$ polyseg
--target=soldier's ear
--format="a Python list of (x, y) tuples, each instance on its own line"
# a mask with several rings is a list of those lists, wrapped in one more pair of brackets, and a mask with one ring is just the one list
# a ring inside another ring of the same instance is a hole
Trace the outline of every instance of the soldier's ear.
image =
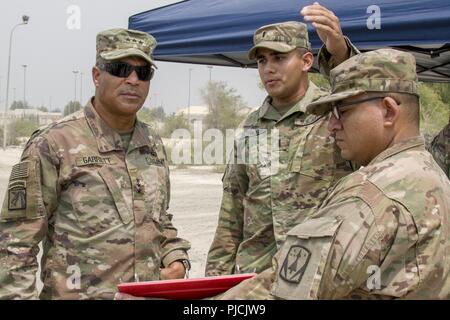
[(92, 77), (95, 87), (97, 88), (99, 84), (99, 79), (101, 71), (100, 70), (97, 66), (94, 66), (92, 69)]
[(383, 116), (383, 121), (384, 127), (393, 127), (394, 125), (398, 120), (400, 112), (400, 107), (394, 99), (390, 97), (386, 97), (382, 100)]
[(303, 63), (304, 61), (303, 70), (304, 72), (308, 72), (311, 68), (313, 64), (314, 60), (314, 57), (312, 53), (308, 51), (309, 52), (304, 53), (302, 57)]

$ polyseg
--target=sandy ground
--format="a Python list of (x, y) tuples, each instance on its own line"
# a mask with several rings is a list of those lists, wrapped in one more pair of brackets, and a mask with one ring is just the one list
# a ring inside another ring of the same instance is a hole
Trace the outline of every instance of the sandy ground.
[(172, 169), (171, 174), (171, 199), (169, 211), (174, 215), (173, 224), (178, 228), (180, 236), (190, 241), (192, 245), (192, 247), (189, 253), (191, 259), (192, 267), (190, 274), (191, 278), (203, 276), (207, 252), (212, 241), (216, 227), (222, 194), (222, 174), (214, 173), (210, 170), (188, 169)]
[[(222, 187), (221, 180), (222, 174), (213, 172), (211, 167), (192, 167), (185, 169), (171, 168), (171, 199), (169, 212), (174, 215), (173, 221), (179, 232), (179, 236), (191, 241), (192, 247), (189, 253), (191, 259), (192, 267), (190, 274), (190, 278), (201, 277), (204, 275), (204, 270), (207, 251), (213, 238), (215, 229), (217, 225), (217, 220), (221, 199)], [(12, 165), (17, 163), (20, 157), (22, 150), (18, 148), (9, 148), (4, 151), (0, 151), (0, 201), (4, 201), (3, 200)]]

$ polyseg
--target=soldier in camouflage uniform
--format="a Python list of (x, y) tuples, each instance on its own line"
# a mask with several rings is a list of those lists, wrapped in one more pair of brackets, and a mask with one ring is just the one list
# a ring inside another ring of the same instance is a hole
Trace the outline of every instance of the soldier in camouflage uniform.
[(433, 140), (429, 148), (430, 153), (431, 153), (436, 161), (444, 171), (450, 179), (450, 118), (449, 123), (443, 128)]
[(332, 94), (311, 104), (307, 109), (317, 114), (333, 110), (328, 128), (335, 136), (343, 158), (359, 163), (363, 168), (341, 179), (314, 215), (288, 232), (287, 239), (276, 256), (273, 270), (268, 270), (230, 290), (222, 298), (337, 299), (441, 299), (450, 298), (450, 255), (450, 182), (434, 160), (431, 154), (425, 150), (424, 139), (419, 134), (419, 107), (415, 61), (411, 54), (391, 49), (382, 49), (354, 56), (331, 71)]
[[(284, 22), (261, 27), (254, 34), (254, 46), (249, 52), (249, 57), (257, 60), (261, 79), (269, 95), (259, 109), (249, 115), (242, 124), (242, 134), (236, 139), (235, 146), (236, 151), (227, 166), (223, 179), (223, 195), (216, 234), (208, 254), (206, 269), (206, 276), (222, 275), (243, 272), (259, 272), (270, 267), (273, 256), (285, 239), (286, 232), (316, 211), (335, 182), (352, 171), (351, 164), (341, 157), (333, 139), (327, 130), (328, 116), (317, 116), (306, 111), (306, 106), (327, 93), (308, 80), (307, 73), (313, 62), (306, 24), (298, 22)], [(316, 30), (326, 46), (319, 52), (319, 63), (325, 72), (351, 55), (355, 55), (358, 51), (341, 32), (339, 22), (332, 12), (317, 4), (302, 9), (306, 21), (317, 22)], [(257, 155), (256, 161), (240, 161), (239, 153)], [(278, 164), (274, 171), (271, 152), (276, 153)], [(274, 129), (278, 130), (278, 137), (273, 138)], [(264, 147), (260, 142), (267, 139)], [(245, 151), (240, 152), (240, 145)], [(275, 146), (275, 150), (267, 146)]]
[(172, 216), (166, 212), (169, 201), (169, 173), (167, 159), (161, 139), (145, 124), (136, 119), (136, 113), (142, 107), (149, 90), (149, 84), (155, 67), (151, 56), (157, 41), (146, 33), (123, 29), (112, 29), (97, 34), (97, 60), (92, 72), (96, 90), (95, 95), (84, 109), (57, 122), (34, 134), (27, 144), (19, 163), (13, 167), (0, 218), (0, 299), (37, 299), (36, 279), (38, 244), (43, 241), (42, 280), (44, 286), (40, 298), (45, 299), (112, 299), (120, 282), (156, 280), (162, 278), (182, 278), (188, 265), (188, 242), (177, 237), (177, 231), (171, 223)]

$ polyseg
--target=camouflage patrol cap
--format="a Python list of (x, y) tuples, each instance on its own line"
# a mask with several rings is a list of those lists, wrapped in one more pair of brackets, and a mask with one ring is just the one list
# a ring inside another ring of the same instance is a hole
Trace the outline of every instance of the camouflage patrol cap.
[(308, 111), (315, 114), (323, 114), (332, 109), (333, 104), (341, 100), (364, 93), (371, 92), (392, 92), (405, 93), (419, 96), (418, 91), (418, 83), (415, 58), (412, 54), (392, 49), (381, 49), (356, 55), (337, 66), (330, 71), (331, 94), (323, 97), (312, 103), (307, 107)]
[(139, 31), (120, 28), (106, 30), (97, 34), (96, 45), (97, 43), (97, 59), (100, 57), (106, 60), (115, 60), (131, 56), (137, 56), (142, 58), (152, 65), (156, 67), (153, 61), (152, 55), (157, 43), (154, 37), (147, 33)]
[(311, 47), (309, 42), (307, 26), (303, 23), (294, 21), (290, 21), (286, 22), (278, 23), (263, 26), (255, 31), (253, 39), (254, 45), (248, 52), (248, 57), (252, 60), (256, 58), (256, 52), (258, 48), (265, 48), (284, 53), (290, 52), (296, 48), (304, 48), (310, 51)]

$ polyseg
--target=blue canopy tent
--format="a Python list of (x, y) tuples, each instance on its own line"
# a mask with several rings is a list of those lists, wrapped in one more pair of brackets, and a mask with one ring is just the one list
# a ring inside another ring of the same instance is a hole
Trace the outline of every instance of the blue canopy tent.
[[(228, 66), (256, 67), (255, 63), (247, 59), (247, 52), (252, 45), (252, 37), (255, 30), (262, 25), (283, 21), (293, 20), (302, 21), (298, 10), (314, 1), (294, 0), (188, 0), (134, 15), (129, 18), (129, 28), (144, 31), (153, 34), (159, 43), (155, 51), (155, 60)], [(419, 79), (423, 81), (450, 82), (450, 2), (446, 0), (376, 0), (344, 0), (338, 1), (324, 0), (319, 2), (333, 11), (339, 17), (343, 31), (362, 52), (388, 46), (411, 52), (416, 56)], [(315, 55), (322, 44), (313, 27), (309, 24), (310, 39)]]

